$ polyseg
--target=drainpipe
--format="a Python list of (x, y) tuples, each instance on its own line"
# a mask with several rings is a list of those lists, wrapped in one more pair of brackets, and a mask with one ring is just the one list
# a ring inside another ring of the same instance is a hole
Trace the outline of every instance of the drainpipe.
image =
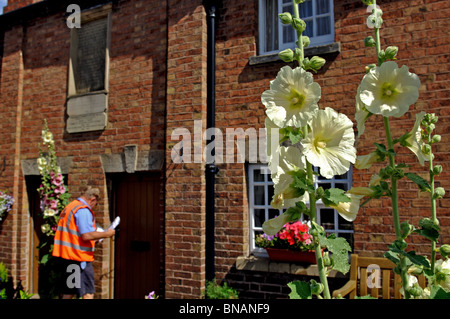
[[(206, 163), (205, 169), (206, 189), (206, 224), (205, 241), (205, 264), (206, 280), (210, 281), (214, 279), (215, 275), (215, 189), (215, 175), (219, 170), (215, 163), (213, 157), (212, 161)], [(215, 127), (215, 30), (216, 6), (214, 0), (205, 0), (204, 4), (207, 15), (207, 129)], [(215, 136), (212, 136), (211, 139), (206, 141), (209, 146), (213, 149)], [(215, 153), (212, 150), (212, 155)]]

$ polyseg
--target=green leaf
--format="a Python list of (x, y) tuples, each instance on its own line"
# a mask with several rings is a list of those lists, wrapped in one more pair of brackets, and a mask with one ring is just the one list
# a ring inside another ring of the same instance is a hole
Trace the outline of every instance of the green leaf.
[(347, 196), (345, 195), (345, 191), (341, 189), (337, 188), (331, 188), (326, 190), (324, 194), (322, 199), (324, 204), (327, 206), (332, 206), (330, 205), (337, 206), (339, 203), (344, 202), (349, 202), (352, 200)]
[(419, 225), (422, 229), (416, 229), (415, 232), (425, 237), (426, 238), (436, 242), (438, 241), (439, 235), (440, 227), (436, 224), (429, 218), (424, 218), (419, 221)]
[(400, 261), (397, 254), (391, 251), (388, 251), (384, 253), (384, 257), (388, 259), (393, 262), (393, 263), (397, 265), (398, 263), (399, 265)]
[(309, 192), (313, 192), (315, 191), (313, 183), (308, 179), (306, 173), (302, 171), (298, 171), (294, 173), (292, 187)]
[(417, 255), (415, 251), (411, 251), (407, 253), (406, 254), (406, 255), (412, 263), (423, 266), (429, 268), (430, 266), (430, 264), (428, 260), (425, 256)]
[(399, 264), (399, 260), (397, 258), (397, 261), (393, 260), (395, 257), (391, 259), (391, 257), (393, 257), (392, 253), (395, 253), (399, 255), (399, 256), (403, 256), (409, 259), (409, 261), (413, 263), (414, 264), (422, 266), (426, 268), (430, 268), (430, 264), (427, 258), (423, 256), (419, 255), (417, 255), (415, 251), (413, 251), (405, 252), (404, 250), (400, 249), (394, 243), (388, 246), (391, 253), (392, 254), (388, 255), (385, 253), (385, 257), (397, 264)]
[(352, 250), (345, 238), (341, 237), (337, 237), (333, 234), (328, 237), (322, 236), (324, 235), (319, 235), (319, 241), (321, 246), (324, 246), (332, 253), (331, 258), (333, 266), (333, 269), (342, 273), (345, 274), (350, 270), (350, 266), (348, 262), (348, 253)]
[(429, 192), (431, 191), (431, 187), (427, 181), (421, 177), (413, 173), (406, 173), (405, 176), (412, 181), (417, 184), (420, 190), (426, 192), (424, 191)]
[(290, 292), (289, 297), (291, 299), (312, 299), (312, 294), (310, 286), (307, 282), (298, 281), (294, 281), (289, 283), (288, 282), (288, 286), (291, 290), (291, 294)]
[(431, 288), (430, 298), (433, 299), (450, 299), (450, 292), (446, 292), (442, 287), (432, 285)]
[(45, 254), (42, 258), (40, 262), (40, 263), (44, 265), (48, 262), (49, 256), (49, 254)]

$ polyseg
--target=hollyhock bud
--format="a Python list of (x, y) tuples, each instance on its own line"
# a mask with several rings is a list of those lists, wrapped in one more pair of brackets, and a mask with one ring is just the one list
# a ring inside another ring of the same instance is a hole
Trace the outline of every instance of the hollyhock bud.
[(450, 246), (449, 244), (445, 244), (440, 247), (440, 253), (444, 258), (448, 258), (448, 257), (450, 254)]
[(369, 36), (364, 39), (364, 43), (365, 47), (375, 47), (376, 43), (376, 42), (373, 38), (372, 36)]
[(294, 53), (293, 50), (289, 49), (282, 50), (284, 51), (279, 52), (279, 56), (282, 61), (287, 62), (292, 62), (294, 57)]
[(288, 12), (283, 12), (285, 13), (280, 13), (279, 15), (280, 21), (284, 24), (290, 24), (292, 21), (292, 17), (290, 13)]
[(434, 199), (440, 199), (444, 197), (445, 193), (445, 192), (444, 188), (440, 187), (437, 187), (435, 190), (434, 195)]
[(310, 43), (310, 38), (307, 36), (302, 36), (302, 39), (303, 47), (308, 47)]
[(326, 60), (322, 58), (317, 56), (313, 56), (310, 60), (310, 65), (312, 69), (316, 71), (320, 69), (326, 62)]
[(329, 267), (332, 266), (332, 262), (329, 256), (329, 252), (328, 251), (323, 253), (323, 262), (325, 267)]
[(439, 175), (442, 171), (443, 170), (441, 165), (435, 165), (433, 168), (433, 174), (435, 175)]
[(405, 238), (414, 231), (414, 226), (410, 224), (406, 221), (402, 223), (401, 222), (400, 228), (401, 226), (402, 237)]
[(324, 286), (322, 283), (319, 283), (312, 279), (310, 282), (311, 283), (310, 288), (311, 286), (311, 293), (315, 295), (319, 295), (323, 292)]
[(441, 136), (437, 134), (433, 136), (431, 143), (439, 143), (441, 140)]
[(398, 47), (394, 46), (390, 46), (386, 48), (385, 53), (385, 58), (388, 59), (395, 59), (396, 56), (398, 52)]
[(306, 23), (302, 20), (299, 18), (293, 18), (291, 24), (295, 30), (301, 33), (302, 32), (306, 29)]

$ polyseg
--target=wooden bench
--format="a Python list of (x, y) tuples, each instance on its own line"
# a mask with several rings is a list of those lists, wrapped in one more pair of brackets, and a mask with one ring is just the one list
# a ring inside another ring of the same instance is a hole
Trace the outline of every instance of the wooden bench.
[[(395, 268), (395, 264), (386, 258), (378, 257), (362, 257), (352, 253), (351, 258), (350, 279), (344, 286), (337, 290), (333, 291), (333, 297), (344, 297), (348, 295), (352, 300), (356, 296), (365, 296), (369, 294), (374, 298), (391, 299), (392, 295), (394, 299), (403, 299), (400, 290), (402, 283), (400, 275), (394, 274), (393, 269)], [(423, 289), (426, 284), (425, 278), (422, 274), (418, 279), (419, 284)]]

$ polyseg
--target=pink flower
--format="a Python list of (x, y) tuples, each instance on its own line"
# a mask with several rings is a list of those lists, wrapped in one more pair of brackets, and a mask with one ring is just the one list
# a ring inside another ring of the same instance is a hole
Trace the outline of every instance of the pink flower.
[(54, 192), (57, 194), (64, 194), (66, 190), (65, 189), (64, 185), (59, 185), (58, 187), (54, 189)]
[(55, 178), (55, 176), (54, 172), (51, 172), (51, 176), (53, 185), (59, 186), (61, 185), (63, 180), (63, 176), (60, 174), (58, 174)]
[(56, 210), (57, 210), (58, 201), (56, 200), (51, 200), (50, 203), (50, 208)]

